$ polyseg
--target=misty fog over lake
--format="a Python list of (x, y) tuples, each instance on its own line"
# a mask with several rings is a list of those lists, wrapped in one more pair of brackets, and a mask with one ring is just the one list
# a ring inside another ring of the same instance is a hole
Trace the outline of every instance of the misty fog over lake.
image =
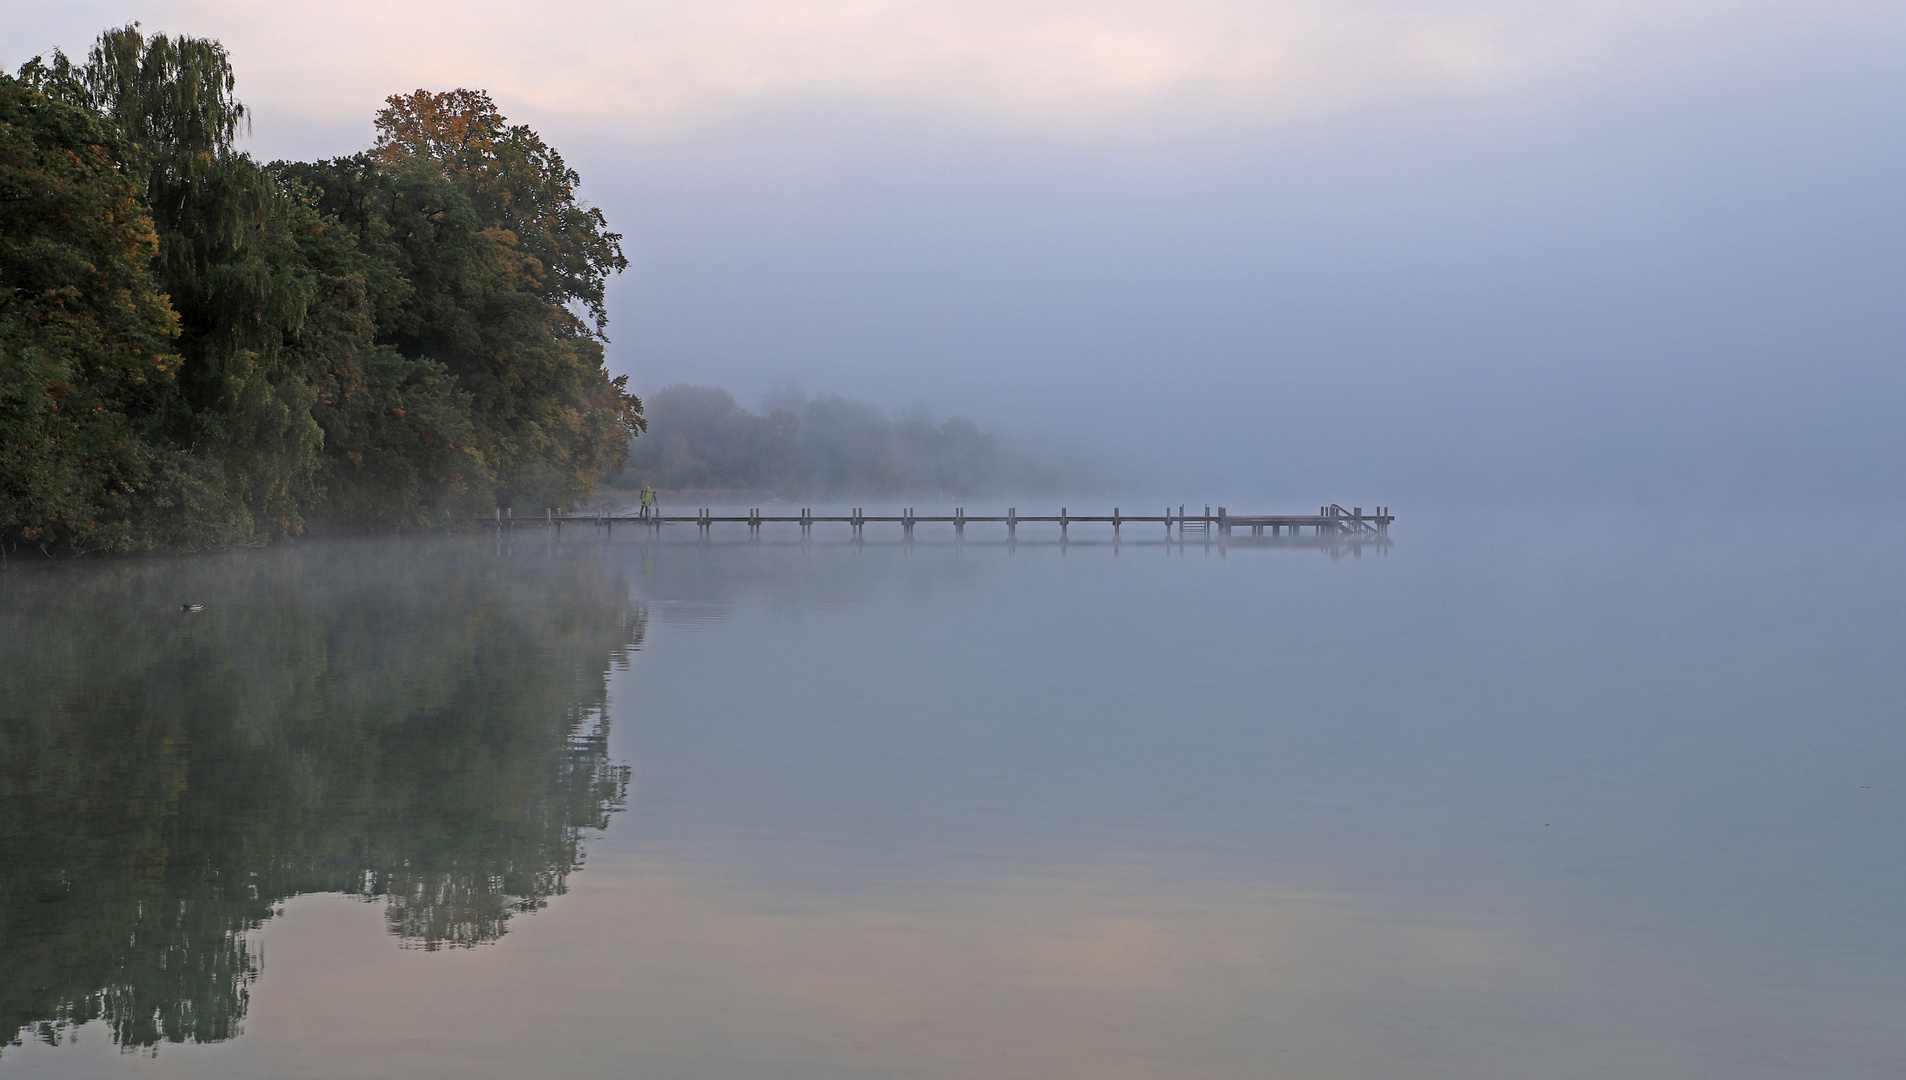
[(1607, 522), (1421, 515), (1393, 545), (1110, 536), (1110, 527), (986, 532), (824, 533), (619, 529), (518, 527), (500, 537), (333, 542), (196, 560), (38, 567), (5, 576), (5, 680), (6, 766), (7, 1015), (27, 1041), (0, 1056), (16, 1076), (502, 1075), (1602, 1077), (1606, 1076), (1879, 1077), (1897, 1072), (1906, 939), (1895, 918), (1903, 834), (1896, 615), (1906, 584), (1895, 559), (1722, 518), (1697, 540)]
[(1906, 6), (1858, 0), (1592, 0), (1553, 6), (1493, 0), (992, 0), (277, 3), (0, 0), (0, 1078), (592, 1078), (1366, 1080), (1891, 1080), (1906, 1074), (1906, 562)]

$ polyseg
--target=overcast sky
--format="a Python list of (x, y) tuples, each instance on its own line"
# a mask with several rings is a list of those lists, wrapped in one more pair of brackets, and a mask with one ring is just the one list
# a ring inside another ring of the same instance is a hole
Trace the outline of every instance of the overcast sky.
[(605, 208), (636, 265), (612, 289), (611, 364), (643, 389), (683, 380), (725, 384), (749, 401), (782, 381), (903, 406), (916, 401), (1146, 465), (1148, 486), (1237, 505), (1560, 497), (1900, 501), (1906, 470), (1900, 415), (1906, 381), (1906, 4), (1870, 2), (1641, 2), (1085, 0), (709, 0), (650, 2), (0, 3), (0, 64), (56, 47), (80, 53), (99, 29), (127, 21), (224, 40), (256, 117), (249, 146), (259, 158), (331, 156), (365, 147), (382, 97), (416, 88), (488, 88), (508, 116), (543, 131), (584, 175), (584, 196)]

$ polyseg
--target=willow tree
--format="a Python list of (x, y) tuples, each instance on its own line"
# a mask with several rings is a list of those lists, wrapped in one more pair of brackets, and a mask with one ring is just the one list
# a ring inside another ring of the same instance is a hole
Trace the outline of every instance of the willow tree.
[(235, 81), (225, 49), (216, 40), (159, 34), (147, 37), (133, 24), (103, 33), (79, 64), (56, 52), (50, 64), (32, 63), (22, 71), (54, 96), (96, 112), (114, 124), (124, 142), (124, 165), (158, 234), (155, 274), (180, 318), (178, 394), (166, 424), (174, 441), (193, 450), (195, 465), (209, 481), (176, 524), (177, 542), (187, 545), (295, 532), (313, 495), (323, 437), (311, 414), (315, 394), (294, 346), (315, 293), (293, 237), (295, 225), (269, 176), (233, 145), (249, 116), (234, 95)]

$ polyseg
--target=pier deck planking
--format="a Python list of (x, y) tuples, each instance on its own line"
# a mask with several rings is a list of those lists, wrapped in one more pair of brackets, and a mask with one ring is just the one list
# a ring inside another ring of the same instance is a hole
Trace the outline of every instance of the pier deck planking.
[(1203, 513), (1188, 512), (1182, 504), (1175, 513), (1168, 506), (1161, 515), (1126, 514), (1116, 506), (1110, 514), (1072, 514), (1063, 506), (1056, 515), (1021, 515), (1012, 507), (1002, 515), (968, 515), (961, 507), (948, 514), (916, 514), (910, 507), (898, 514), (870, 515), (857, 508), (846, 514), (817, 515), (805, 507), (795, 514), (767, 514), (756, 508), (741, 514), (717, 514), (705, 507), (692, 514), (558, 514), (549, 509), (543, 517), (514, 518), (513, 513), (499, 509), (493, 518), (496, 529), (533, 524), (559, 528), (565, 524), (607, 526), (630, 524), (660, 529), (663, 525), (694, 525), (703, 532), (718, 524), (744, 524), (754, 533), (767, 525), (795, 524), (806, 534), (817, 524), (847, 524), (858, 538), (869, 524), (899, 524), (907, 537), (921, 524), (950, 524), (961, 536), (968, 524), (1004, 524), (1012, 537), (1021, 524), (1057, 524), (1063, 537), (1073, 524), (1110, 524), (1116, 537), (1128, 525), (1162, 525), (1167, 538), (1192, 533), (1230, 535), (1242, 527), (1255, 537), (1286, 535), (1350, 536), (1387, 533), (1394, 516), (1383, 505), (1367, 516), (1361, 507), (1346, 508), (1333, 504), (1321, 507), (1317, 514), (1230, 514), (1225, 507), (1204, 507)]

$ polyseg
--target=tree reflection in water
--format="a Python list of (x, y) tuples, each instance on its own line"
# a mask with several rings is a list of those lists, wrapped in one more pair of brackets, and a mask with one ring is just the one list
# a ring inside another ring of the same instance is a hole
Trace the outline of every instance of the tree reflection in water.
[(238, 1035), (260, 963), (247, 938), (292, 895), (337, 891), (384, 904), (391, 930), (407, 948), (469, 947), (499, 938), (513, 915), (544, 906), (583, 862), (582, 832), (602, 828), (624, 801), (629, 774), (607, 758), (606, 672), (640, 646), (644, 621), (621, 580), (585, 550), (510, 558), (474, 540), (339, 542), (216, 557), (16, 568), (0, 577), (0, 1040), (61, 1040), (75, 1025), (100, 1019), (124, 1048)]

